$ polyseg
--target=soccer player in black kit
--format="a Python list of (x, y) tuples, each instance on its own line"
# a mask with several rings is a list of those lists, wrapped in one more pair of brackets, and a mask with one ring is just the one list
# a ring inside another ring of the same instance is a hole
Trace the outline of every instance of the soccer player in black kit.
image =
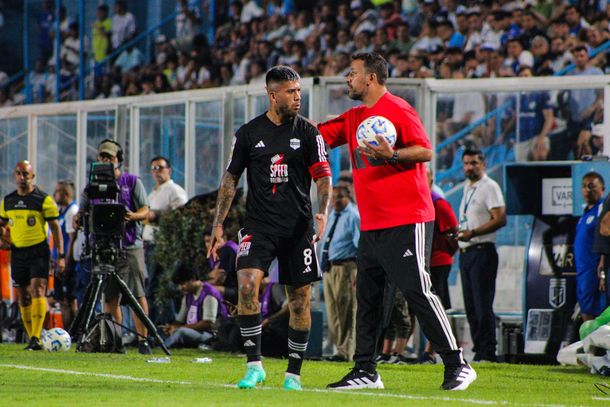
[[(208, 255), (217, 258), (218, 249), (224, 244), (222, 226), (235, 194), (240, 175), (247, 168), (248, 189), (245, 224), (240, 232), (237, 259), (239, 293), (238, 300), (238, 320), (247, 358), (247, 373), (237, 384), (237, 388), (252, 388), (265, 380), (266, 375), (261, 362), (261, 312), (258, 300), (259, 285), (274, 258), (279, 260), (279, 282), (286, 285), (290, 314), (288, 338), (288, 364), (283, 387), (288, 390), (301, 390), (300, 371), (309, 336), (310, 324), (310, 284), (321, 279), (314, 245), (324, 233), (331, 190), (331, 175), (324, 142), (317, 129), (298, 113), (301, 100), (300, 76), (287, 66), (275, 66), (266, 73), (266, 87), (270, 104), (269, 110), (240, 128), (234, 138), (231, 158), (219, 189), (212, 234), (212, 242)], [(312, 179), (317, 185), (318, 211), (313, 217), (310, 193)], [(314, 229), (314, 219), (317, 227), (317, 235)]]

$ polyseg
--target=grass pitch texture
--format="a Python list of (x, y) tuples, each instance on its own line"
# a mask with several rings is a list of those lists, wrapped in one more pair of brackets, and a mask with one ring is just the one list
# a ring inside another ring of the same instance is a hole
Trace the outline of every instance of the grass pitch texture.
[[(610, 385), (608, 378), (589, 374), (586, 368), (570, 367), (497, 364), (473, 364), (479, 377), (468, 390), (461, 392), (449, 392), (440, 390), (443, 374), (443, 365), (408, 366), (382, 365), (379, 369), (386, 389), (342, 392), (325, 390), (326, 384), (339, 379), (348, 372), (353, 364), (310, 361), (305, 361), (302, 373), (303, 392), (289, 392), (282, 389), (287, 360), (264, 359), (267, 379), (263, 385), (251, 390), (240, 390), (234, 387), (245, 371), (245, 358), (237, 355), (191, 350), (174, 350), (170, 363), (147, 363), (153, 357), (140, 355), (132, 347), (126, 355), (76, 353), (72, 350), (66, 353), (30, 352), (22, 350), (22, 345), (0, 344), (0, 406), (234, 406), (305, 406), (310, 407), (335, 406), (359, 406), (428, 405), (457, 406), (480, 405), (565, 406), (579, 405), (610, 406), (610, 388), (605, 388), (606, 394), (598, 390), (594, 384)], [(193, 358), (212, 357), (212, 363), (192, 363)], [(165, 357), (156, 348), (154, 357)]]

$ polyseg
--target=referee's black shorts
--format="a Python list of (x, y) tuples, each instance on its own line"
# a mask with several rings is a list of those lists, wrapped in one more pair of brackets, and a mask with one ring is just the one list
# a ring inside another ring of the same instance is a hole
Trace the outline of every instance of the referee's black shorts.
[(39, 278), (48, 279), (49, 275), (50, 261), (50, 250), (46, 240), (41, 243), (26, 247), (20, 248), (11, 246), (11, 274), (12, 282), (14, 287), (29, 287), (31, 278)]
[(249, 268), (259, 269), (268, 274), (268, 270), (274, 258), (278, 257), (279, 275), (279, 283), (289, 285), (301, 285), (321, 280), (315, 248), (313, 241), (314, 233), (313, 228), (309, 226), (303, 234), (291, 238), (275, 236), (244, 228), (239, 231), (239, 249), (237, 255), (237, 270)]

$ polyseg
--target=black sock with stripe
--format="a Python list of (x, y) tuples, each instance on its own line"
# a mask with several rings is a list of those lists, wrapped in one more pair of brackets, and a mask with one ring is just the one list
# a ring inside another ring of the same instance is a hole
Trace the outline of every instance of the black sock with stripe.
[(252, 315), (238, 315), (238, 320), (240, 328), (240, 331), (244, 347), (247, 357), (247, 362), (255, 362), (261, 360), (261, 340), (262, 328), (261, 321), (262, 321), (260, 313)]
[(310, 330), (304, 331), (299, 331), (289, 327), (288, 330), (288, 365), (287, 372), (296, 375), (300, 375), (300, 372), (304, 356), (307, 347)]

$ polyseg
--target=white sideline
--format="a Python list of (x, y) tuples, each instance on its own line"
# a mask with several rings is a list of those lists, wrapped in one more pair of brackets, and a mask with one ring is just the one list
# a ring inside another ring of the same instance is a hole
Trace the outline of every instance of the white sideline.
[[(460, 402), (481, 405), (503, 405), (508, 403), (505, 401), (498, 401), (461, 398), (439, 397), (414, 396), (410, 395), (381, 392), (369, 392), (342, 390), (333, 390), (309, 388), (304, 388), (303, 391), (306, 392), (332, 394), (347, 394), (357, 396), (365, 396), (390, 398), (412, 400), (428, 400), (454, 402)], [(137, 377), (126, 375), (122, 375), (79, 371), (21, 365), (11, 364), (0, 364), (1, 367), (66, 374), (74, 375), (100, 377), (107, 378), (127, 380), (138, 382), (142, 382), (168, 384), (193, 385), (198, 383), (183, 381), (176, 381), (146, 378)], [(205, 386), (227, 388), (235, 388), (235, 384), (225, 384), (205, 383)], [(257, 386), (256, 389), (277, 391), (279, 388), (267, 386)], [(608, 400), (607, 398), (601, 397), (592, 397), (593, 400)], [(553, 404), (554, 407), (561, 407), (562, 405)]]

